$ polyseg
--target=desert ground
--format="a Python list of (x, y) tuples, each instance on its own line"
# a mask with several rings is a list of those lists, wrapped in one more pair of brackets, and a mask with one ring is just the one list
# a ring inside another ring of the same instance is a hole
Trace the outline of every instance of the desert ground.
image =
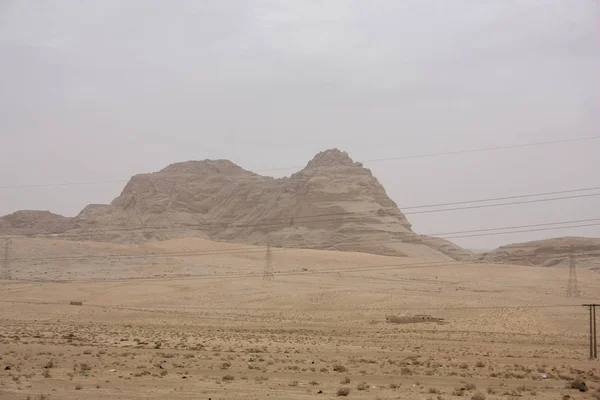
[[(578, 269), (580, 298), (566, 297), (568, 269), (509, 265), (477, 264), (353, 253), (273, 248), (272, 253), (274, 280), (264, 280), (265, 248), (190, 239), (181, 239), (136, 246), (32, 238), (12, 240), (10, 278), (0, 281), (0, 400), (82, 399), (328, 399), (339, 398), (366, 399), (600, 399), (600, 364), (589, 360), (588, 310), (580, 305), (599, 299), (600, 273)], [(589, 390), (585, 393), (569, 387), (574, 379), (584, 380)], [(395, 324), (385, 319), (396, 315)]]

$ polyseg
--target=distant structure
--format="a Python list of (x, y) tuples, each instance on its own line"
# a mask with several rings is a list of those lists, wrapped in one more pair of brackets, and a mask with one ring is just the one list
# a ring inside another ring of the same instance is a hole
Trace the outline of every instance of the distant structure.
[(576, 272), (576, 265), (575, 258), (572, 253), (569, 258), (570, 263), (569, 268), (569, 278), (567, 292), (567, 297), (579, 297), (580, 293), (578, 288), (578, 284)]
[(3, 265), (2, 272), (1, 270), (0, 278), (5, 279), (11, 279), (10, 266), (10, 249), (11, 241), (8, 239), (4, 239)]
[(272, 281), (274, 278), (273, 267), (272, 262), (272, 258), (271, 245), (268, 241), (267, 245), (265, 257), (265, 263), (263, 279), (266, 281)]

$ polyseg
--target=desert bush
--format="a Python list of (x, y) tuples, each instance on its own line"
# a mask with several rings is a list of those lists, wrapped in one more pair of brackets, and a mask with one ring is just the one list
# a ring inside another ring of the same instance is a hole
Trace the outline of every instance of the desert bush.
[(571, 388), (571, 389), (575, 389), (580, 391), (581, 392), (587, 392), (588, 390), (588, 388), (584, 381), (578, 380), (574, 380), (567, 386)]
[(345, 388), (339, 388), (336, 393), (336, 396), (341, 397), (345, 397), (349, 395), (351, 389), (343, 387)]
[(346, 372), (347, 370), (347, 368), (340, 364), (335, 364), (333, 367), (333, 371), (338, 372)]
[(226, 375), (222, 377), (222, 380), (225, 381), (233, 381), (235, 378), (231, 375)]
[(344, 384), (349, 384), (351, 382), (350, 378), (346, 376), (344, 379), (342, 379), (341, 383)]
[(484, 395), (480, 393), (478, 393), (474, 395), (471, 398), (471, 400), (484, 400), (486, 399)]
[(362, 391), (367, 390), (369, 389), (369, 385), (365, 382), (363, 382), (357, 385), (357, 390)]

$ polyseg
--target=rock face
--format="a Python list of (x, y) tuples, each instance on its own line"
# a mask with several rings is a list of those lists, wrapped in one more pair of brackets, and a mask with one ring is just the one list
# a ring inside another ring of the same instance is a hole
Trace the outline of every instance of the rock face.
[(497, 249), (479, 256), (479, 259), (484, 262), (495, 263), (547, 266), (568, 266), (570, 262), (569, 258), (572, 253), (578, 267), (587, 267), (595, 269), (600, 269), (600, 239), (596, 238), (570, 237), (564, 237), (545, 240), (514, 244), (503, 246)]
[(255, 174), (225, 160), (190, 161), (170, 165), (158, 172), (133, 176), (117, 199), (109, 205), (89, 205), (74, 219), (65, 219), (65, 227), (71, 224), (68, 236), (75, 237), (126, 242), (167, 239), (186, 236), (196, 236), (213, 240), (254, 244), (265, 244), (270, 241), (273, 246), (369, 252), (379, 254), (415, 257), (431, 257), (450, 260), (470, 257), (471, 253), (445, 240), (421, 236), (414, 233), (409, 222), (369, 170), (356, 163), (344, 152), (334, 149), (319, 153), (302, 170), (288, 178), (276, 179)]

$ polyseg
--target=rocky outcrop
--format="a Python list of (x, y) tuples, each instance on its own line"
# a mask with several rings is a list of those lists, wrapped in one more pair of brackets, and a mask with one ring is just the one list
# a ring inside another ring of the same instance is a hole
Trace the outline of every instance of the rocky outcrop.
[(596, 238), (572, 237), (563, 237), (537, 241), (507, 245), (483, 254), (478, 257), (479, 261), (490, 263), (495, 263), (544, 266), (568, 266), (570, 262), (569, 259), (572, 254), (575, 259), (578, 267), (600, 268), (600, 239)]
[(0, 231), (4, 234), (32, 235), (39, 234), (54, 234), (63, 233), (76, 227), (75, 219), (66, 217), (46, 211), (34, 211), (24, 210), (0, 217)]
[(356, 251), (411, 257), (430, 257), (444, 259), (462, 259), (470, 257), (471, 253), (445, 240), (420, 236), (414, 233), (410, 223), (386, 193), (383, 187), (370, 171), (354, 161), (344, 152), (334, 149), (319, 153), (300, 171), (289, 177), (277, 179), (252, 173), (226, 160), (189, 161), (170, 165), (158, 172), (133, 176), (120, 195), (109, 205), (89, 205), (73, 220), (78, 225), (68, 232), (69, 236), (113, 241), (134, 242), (169, 239), (186, 236), (196, 236), (219, 241), (259, 244), (270, 242), (273, 246)]

